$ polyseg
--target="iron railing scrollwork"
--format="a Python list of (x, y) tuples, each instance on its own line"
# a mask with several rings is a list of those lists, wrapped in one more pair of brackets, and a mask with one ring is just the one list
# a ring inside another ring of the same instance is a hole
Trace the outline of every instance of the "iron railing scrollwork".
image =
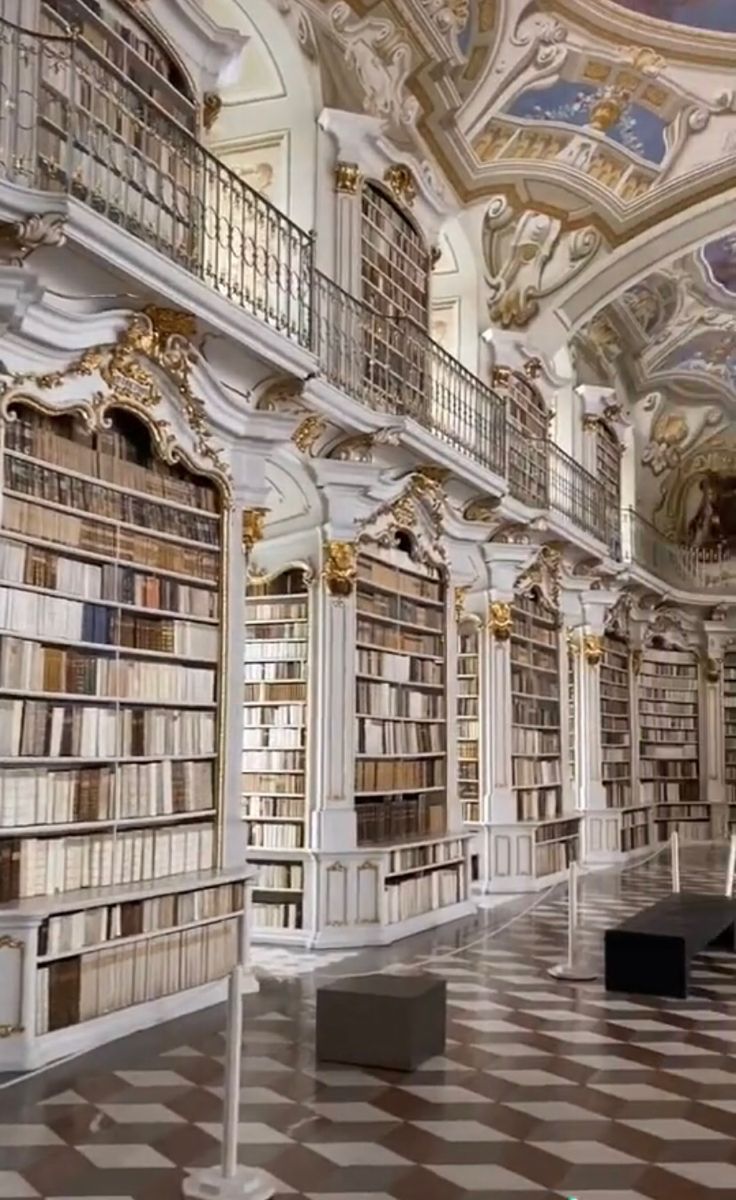
[(701, 591), (713, 588), (732, 586), (736, 577), (736, 560), (725, 546), (718, 544), (704, 546), (686, 545), (670, 540), (649, 521), (630, 508), (623, 515), (624, 560), (635, 563), (657, 577), (680, 589)]

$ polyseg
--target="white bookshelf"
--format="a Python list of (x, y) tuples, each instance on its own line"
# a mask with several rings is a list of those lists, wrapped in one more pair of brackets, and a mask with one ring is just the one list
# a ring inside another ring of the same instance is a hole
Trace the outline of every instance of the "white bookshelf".
[(640, 765), (640, 800), (651, 807), (656, 840), (664, 841), (676, 830), (685, 841), (705, 841), (711, 837), (710, 805), (701, 802), (699, 771), (699, 666), (696, 656), (689, 651), (649, 647), (643, 652), (639, 682)]
[(479, 752), (480, 735), (479, 692), (479, 631), (476, 623), (466, 622), (460, 627), (457, 662), (457, 731), (458, 753), (458, 784), (464, 822), (469, 825), (476, 825), (481, 821), (480, 806)]
[(607, 633), (603, 640), (603, 655), (600, 665), (600, 686), (602, 775), (607, 807), (617, 809), (628, 809), (632, 803), (631, 704), (631, 693), (628, 646), (625, 641)]
[(298, 937), (304, 926), (304, 853), (308, 842), (307, 759), (309, 636), (309, 590), (303, 567), (289, 567), (267, 580), (254, 579), (249, 582), (246, 600), (246, 632), (244, 658), (243, 752), (242, 765), (242, 810), (246, 831), (247, 856), (260, 867), (253, 899), (253, 937), (277, 932)]
[[(207, 1002), (217, 992), (239, 945), (224, 934), (217, 951), (215, 928), (240, 926), (245, 909), (244, 867), (234, 893), (229, 880), (214, 892), (210, 883), (220, 860), (221, 591), (224, 566), (222, 497), (214, 481), (159, 459), (146, 425), (124, 408), (111, 408), (107, 423), (94, 429), (77, 413), (58, 413), (17, 401), (4, 419), (0, 544), (0, 923), (4, 929), (3, 966), (20, 971), (18, 987), (0, 986), (1, 1022), (15, 1032), (0, 1044), (0, 1063), (20, 1070), (75, 1046), (84, 1048)], [(121, 894), (137, 887), (149, 898), (124, 905)], [(131, 912), (145, 908), (145, 928), (133, 933)], [(178, 918), (172, 895), (184, 893)]]
[(736, 827), (736, 653), (726, 651), (723, 662), (723, 687), (724, 707), (723, 718), (724, 728), (725, 778), (726, 800), (728, 808), (728, 825), (732, 832)]

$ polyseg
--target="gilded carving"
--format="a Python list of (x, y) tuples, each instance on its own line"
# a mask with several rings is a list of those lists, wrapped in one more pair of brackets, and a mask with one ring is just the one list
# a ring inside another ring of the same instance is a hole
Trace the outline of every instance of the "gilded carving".
[(216, 93), (212, 92), (208, 92), (203, 95), (202, 116), (202, 121), (205, 131), (209, 132), (212, 128), (219, 117), (222, 107), (222, 98)]
[(403, 164), (394, 164), (388, 167), (384, 175), (384, 181), (390, 189), (398, 202), (403, 204), (407, 207), (411, 207), (416, 198), (417, 190), (414, 174), (409, 167)]
[(243, 509), (242, 520), (242, 543), (246, 554), (250, 554), (256, 544), (262, 540), (264, 535), (264, 527), (267, 510), (262, 508)]
[(513, 621), (511, 604), (506, 602), (496, 602), (491, 603), (489, 607), (488, 627), (490, 632), (495, 639), (501, 641), (508, 640), (511, 636)]
[(479, 497), (469, 500), (463, 510), (463, 520), (487, 524), (494, 524), (499, 518), (498, 512), (501, 501), (501, 497)]
[(704, 671), (707, 682), (712, 683), (718, 683), (721, 677), (722, 661), (716, 658), (708, 656), (704, 660)]
[(641, 672), (642, 662), (642, 649), (636, 649), (631, 651), (631, 666), (632, 672), (635, 677), (639, 676)]
[(591, 666), (598, 666), (602, 660), (604, 652), (603, 638), (599, 635), (593, 634), (584, 634), (582, 648), (586, 662)]
[(352, 593), (357, 572), (357, 548), (355, 543), (342, 540), (331, 540), (325, 543), (324, 552), (325, 560), (323, 568), (323, 576), (327, 589), (332, 596), (345, 598)]
[(361, 175), (358, 163), (338, 162), (335, 167), (334, 173), (335, 189), (336, 192), (353, 196), (357, 194), (359, 190), (361, 181)]
[(291, 440), (299, 451), (304, 454), (313, 453), (315, 444), (326, 430), (327, 423), (321, 416), (314, 414), (309, 414), (300, 424), (293, 434)]
[(363, 463), (372, 463), (374, 459), (373, 450), (376, 445), (389, 445), (394, 446), (399, 444), (402, 430), (398, 427), (386, 427), (375, 432), (353, 435), (343, 439), (330, 451), (329, 457), (341, 461), (347, 461)]
[(460, 622), (463, 618), (465, 611), (465, 600), (470, 589), (469, 585), (455, 586), (455, 597), (454, 595), (456, 620)]
[(65, 225), (65, 218), (57, 214), (36, 214), (13, 222), (6, 221), (0, 222), (0, 264), (20, 267), (33, 251), (44, 246), (63, 246), (66, 240)]

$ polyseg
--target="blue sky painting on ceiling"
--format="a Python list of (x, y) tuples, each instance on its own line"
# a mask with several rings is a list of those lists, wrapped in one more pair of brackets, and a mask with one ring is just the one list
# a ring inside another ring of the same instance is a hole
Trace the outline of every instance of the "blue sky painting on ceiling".
[[(528, 89), (516, 97), (506, 109), (509, 114), (529, 120), (556, 121), (584, 127), (589, 121), (591, 104), (601, 95), (601, 89), (591, 84), (573, 81), (559, 80), (541, 89)], [(664, 132), (667, 124), (664, 120), (640, 105), (631, 103), (616, 125), (607, 131), (607, 136), (641, 157), (653, 162), (661, 162), (666, 152)]]
[(705, 332), (677, 347), (667, 359), (663, 365), (669, 368), (676, 367), (679, 371), (696, 372), (718, 377), (731, 386), (736, 386), (736, 335), (713, 329)]
[(701, 255), (707, 271), (714, 283), (733, 295), (736, 295), (736, 232), (709, 243), (702, 248)]
[(635, 13), (686, 26), (717, 32), (736, 32), (736, 0), (615, 0), (618, 5)]

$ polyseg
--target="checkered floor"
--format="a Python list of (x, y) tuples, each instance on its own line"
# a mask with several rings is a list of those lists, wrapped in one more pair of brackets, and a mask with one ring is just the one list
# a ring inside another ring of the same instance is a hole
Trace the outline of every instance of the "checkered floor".
[[(240, 1139), (240, 1161), (262, 1167), (272, 1177), (277, 1196), (331, 1200), (460, 1200), (461, 1196), (499, 1200), (718, 1200), (736, 1196), (736, 1005), (736, 967), (727, 956), (710, 955), (697, 966), (693, 999), (679, 1004), (607, 997), (599, 982), (576, 986), (554, 983), (545, 971), (562, 956), (566, 918), (565, 894), (559, 890), (509, 928), (502, 928), (530, 899), (484, 912), (472, 920), (382, 952), (324, 958), (257, 950), (263, 991), (247, 1001)], [(0, 1091), (0, 1197), (91, 1198), (98, 1200), (179, 1200), (183, 1171), (218, 1160), (223, 1064), (222, 1010), (215, 1010), (133, 1038)], [(313, 1055), (314, 994), (320, 979), (369, 969), (401, 970), (409, 966), (428, 970), (447, 980), (451, 1005), (446, 1055), (405, 1076), (380, 1071), (320, 1068)], [(595, 873), (583, 885), (584, 950), (599, 969), (601, 930), (667, 890), (667, 868), (662, 861), (623, 874)], [(725, 853), (694, 847), (683, 854), (683, 888), (718, 892), (723, 886)]]

